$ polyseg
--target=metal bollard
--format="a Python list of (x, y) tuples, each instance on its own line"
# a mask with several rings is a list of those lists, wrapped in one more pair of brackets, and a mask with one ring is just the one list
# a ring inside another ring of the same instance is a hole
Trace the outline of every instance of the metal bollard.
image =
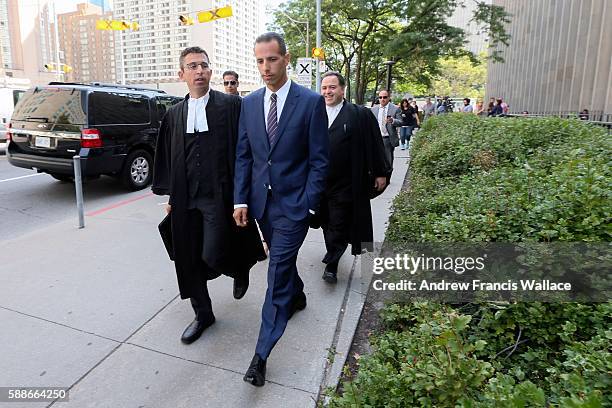
[(75, 185), (77, 206), (79, 222), (79, 229), (84, 228), (84, 207), (83, 202), (82, 181), (80, 160), (80, 156), (76, 155), (73, 157), (75, 180)]

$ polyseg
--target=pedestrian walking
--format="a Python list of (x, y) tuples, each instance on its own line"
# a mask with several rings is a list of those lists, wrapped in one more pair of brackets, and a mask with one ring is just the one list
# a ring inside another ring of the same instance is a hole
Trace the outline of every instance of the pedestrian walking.
[(397, 127), (401, 125), (401, 120), (396, 118), (395, 116), (399, 109), (396, 105), (390, 103), (391, 94), (389, 90), (381, 90), (378, 96), (380, 104), (372, 108), (372, 112), (377, 119), (380, 128), (387, 157), (389, 163), (392, 169), (393, 165), (394, 150), (400, 143), (397, 133)]
[[(326, 265), (322, 278), (327, 282), (334, 285), (337, 281), (338, 263), (350, 242), (352, 255), (356, 256), (362, 253), (362, 249), (373, 249), (365, 243), (373, 242), (373, 231), (370, 198), (381, 193), (385, 189), (391, 166), (387, 162), (379, 127), (376, 119), (370, 110), (344, 100), (346, 81), (340, 73), (331, 71), (324, 74), (321, 83), (321, 93), (325, 99), (329, 130), (330, 146), (329, 170), (321, 203), (320, 220), (323, 230), (326, 249), (326, 253), (322, 261)], [(402, 104), (408, 100), (403, 99)]]
[(234, 198), (234, 220), (239, 227), (249, 227), (249, 215), (256, 218), (269, 248), (268, 285), (262, 309), (262, 318), (255, 353), (243, 379), (255, 386), (264, 386), (268, 357), (294, 313), (305, 308), (307, 303), (303, 282), (299, 275), (296, 263), (299, 250), (307, 234), (311, 217), (316, 217), (327, 174), (329, 141), (325, 105), (321, 96), (289, 80), (286, 72), (290, 59), (283, 37), (276, 33), (265, 33), (256, 38), (254, 50), (257, 67), (266, 86), (246, 96), (242, 101), (235, 169)]
[(225, 93), (233, 95), (241, 96), (238, 91), (239, 83), (239, 76), (236, 72), (231, 70), (226, 70), (222, 75), (223, 82)]
[(417, 124), (417, 114), (407, 99), (403, 99), (400, 104), (400, 108), (396, 111), (395, 118), (400, 121), (400, 126), (399, 130), (400, 134), (400, 146), (401, 150), (405, 150), (408, 148), (409, 144), (413, 131)]
[(432, 116), (436, 114), (436, 108), (434, 104), (432, 102), (430, 97), (426, 98), (426, 103), (424, 104), (422, 108), (423, 114), (423, 121), (425, 121)]
[[(212, 70), (207, 52), (199, 47), (189, 47), (182, 51), (179, 60), (180, 67), (179, 78), (187, 83), (189, 92), (182, 101), (169, 108), (162, 120), (157, 141), (152, 187), (153, 194), (169, 196), (167, 208), (170, 236), (171, 257), (174, 262), (181, 299), (189, 299), (196, 316), (181, 335), (181, 342), (189, 344), (198, 339), (207, 327), (216, 322), (206, 282), (223, 274), (234, 278), (233, 296), (237, 299), (243, 297), (249, 285), (249, 270), (259, 260), (266, 258), (255, 224), (251, 223), (247, 229), (239, 230), (233, 223), (232, 180), (241, 101), (238, 97), (211, 90), (209, 86)], [(241, 257), (236, 257), (235, 248), (241, 248)]]
[(472, 107), (470, 98), (464, 98), (463, 101), (463, 106), (461, 110), (464, 113), (473, 113), (473, 107)]
[(484, 103), (482, 99), (478, 98), (476, 103), (476, 107), (474, 111), (474, 113), (478, 116), (484, 117), (488, 115), (488, 113), (484, 106)]
[(489, 116), (493, 117), (503, 115), (502, 100), (502, 99), (497, 98), (499, 99), (496, 99), (495, 103), (488, 115)]

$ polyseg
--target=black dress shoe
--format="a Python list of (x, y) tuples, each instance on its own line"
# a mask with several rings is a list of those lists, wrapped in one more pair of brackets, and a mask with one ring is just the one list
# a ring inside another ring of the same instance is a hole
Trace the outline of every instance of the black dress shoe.
[(265, 385), (266, 364), (266, 360), (261, 359), (258, 354), (255, 354), (245, 375), (243, 379), (246, 382), (248, 382), (255, 386), (261, 386)]
[(233, 287), (233, 297), (236, 299), (241, 299), (246, 293), (248, 289), (249, 285), (249, 274), (247, 271), (245, 274), (238, 277), (234, 278)]
[(190, 323), (184, 331), (181, 337), (181, 341), (186, 344), (190, 344), (199, 338), (205, 329), (211, 326), (215, 321), (214, 314), (210, 317), (202, 320), (195, 319), (192, 323)]
[(337, 269), (329, 264), (328, 264), (325, 269), (323, 274), (322, 277), (323, 280), (328, 283), (333, 284), (337, 283)]
[(303, 291), (301, 291), (301, 292), (294, 296), (290, 307), (289, 319), (291, 319), (295, 312), (298, 311), (305, 309), (307, 304), (306, 297)]

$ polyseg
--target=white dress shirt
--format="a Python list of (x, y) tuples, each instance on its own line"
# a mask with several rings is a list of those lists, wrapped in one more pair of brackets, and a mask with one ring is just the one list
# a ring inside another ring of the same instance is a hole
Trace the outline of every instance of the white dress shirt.
[(328, 119), (328, 128), (330, 128), (337, 117), (342, 108), (344, 104), (344, 100), (342, 101), (336, 105), (332, 106), (326, 106), (327, 115)]
[[(290, 89), (291, 84), (292, 80), (287, 80), (286, 82), (278, 91), (274, 92), (277, 96), (277, 123), (279, 123), (280, 117)], [(272, 91), (266, 86), (264, 97), (264, 117), (266, 128), (267, 129), (268, 114), (270, 110), (271, 97)]]
[(206, 115), (206, 108), (210, 95), (210, 91), (207, 91), (205, 95), (199, 98), (194, 98), (190, 97), (188, 101), (188, 107), (187, 124), (186, 133), (204, 132), (209, 130)]
[(380, 126), (382, 136), (389, 136), (388, 131), (386, 126), (386, 122), (387, 118), (386, 118), (389, 105), (388, 104), (384, 107), (380, 106), (379, 109), (378, 116), (379, 128)]

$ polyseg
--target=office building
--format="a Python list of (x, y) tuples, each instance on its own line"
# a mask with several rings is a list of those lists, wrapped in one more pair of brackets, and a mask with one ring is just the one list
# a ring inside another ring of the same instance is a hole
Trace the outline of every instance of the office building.
[(77, 4), (77, 11), (62, 14), (58, 15), (59, 37), (66, 64), (71, 67), (72, 71), (66, 74), (66, 79), (70, 81), (89, 82), (95, 81), (102, 82), (116, 82), (115, 62), (114, 31), (96, 30), (96, 21), (102, 19), (111, 19), (111, 12), (102, 14), (102, 9), (90, 3)]
[[(263, 32), (265, 19), (264, 13), (265, 5), (263, 0), (133, 0), (116, 0), (113, 5), (113, 15), (116, 20), (137, 21), (141, 25), (139, 31), (129, 31), (117, 32), (116, 41), (117, 80), (125, 79), (126, 83), (153, 83), (178, 81), (177, 73), (179, 69), (178, 58), (182, 50), (187, 47), (197, 45), (205, 49), (209, 55), (213, 71), (212, 88), (222, 89), (222, 73), (229, 69), (236, 71), (240, 77), (240, 91), (255, 90), (261, 83), (252, 52), (256, 36)], [(226, 6), (231, 4), (234, 16), (205, 23), (197, 23), (197, 12)], [(178, 24), (180, 15), (192, 17), (196, 24), (186, 26)]]
[(509, 103), (511, 111), (537, 113), (575, 113), (587, 108), (596, 120), (612, 112), (612, 12), (612, 1), (606, 0), (494, 0), (494, 4), (502, 6), (511, 14), (511, 23), (506, 27), (512, 38), (508, 47), (501, 46), (505, 63), (489, 63), (487, 95), (491, 97), (501, 97)]
[(34, 85), (46, 83), (52, 80), (62, 79), (64, 77), (59, 73), (49, 72), (44, 68), (45, 64), (52, 63), (58, 60), (56, 35), (55, 31), (53, 3), (48, 0), (27, 1), (9, 0), (0, 0), (0, 51), (2, 63), (3, 75), (16, 78), (29, 78)]

